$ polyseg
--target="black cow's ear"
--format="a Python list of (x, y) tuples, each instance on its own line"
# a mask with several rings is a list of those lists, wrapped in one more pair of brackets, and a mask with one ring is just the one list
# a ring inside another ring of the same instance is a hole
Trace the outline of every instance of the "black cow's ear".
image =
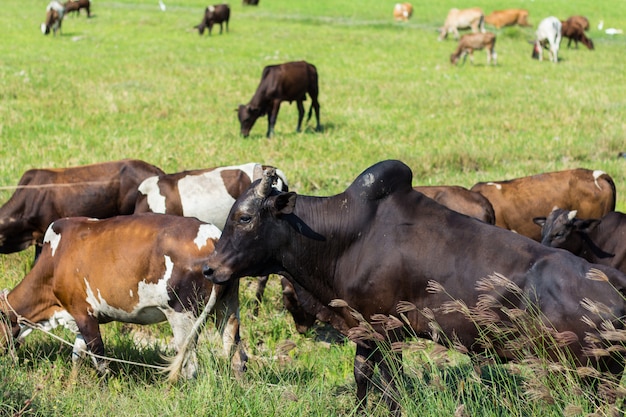
[(281, 193), (273, 197), (272, 196), (273, 201), (272, 204), (277, 213), (284, 214), (291, 214), (294, 208), (296, 200), (296, 193), (290, 192), (286, 193)]
[(573, 224), (575, 230), (585, 233), (590, 233), (594, 229), (601, 223), (601, 219), (574, 219)]

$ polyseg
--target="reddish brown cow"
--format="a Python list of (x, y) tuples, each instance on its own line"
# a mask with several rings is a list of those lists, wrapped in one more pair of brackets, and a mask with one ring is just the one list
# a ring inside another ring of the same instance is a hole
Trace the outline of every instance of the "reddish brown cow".
[(487, 54), (487, 65), (490, 65), (493, 61), (493, 65), (497, 65), (497, 55), (495, 51), (496, 34), (489, 32), (483, 33), (472, 33), (463, 35), (459, 41), (456, 50), (450, 55), (450, 62), (455, 66), (462, 57), (464, 63), (469, 53), (471, 63), (474, 64), (473, 55), (473, 51), (485, 49)]
[(68, 13), (74, 12), (78, 15), (80, 15), (80, 9), (85, 9), (87, 14), (87, 18), (91, 17), (90, 9), (91, 5), (91, 0), (69, 0), (64, 4), (66, 16), (70, 14)]
[(484, 195), (491, 203), (494, 209), (496, 218), (496, 225), (514, 231), (537, 241), (541, 241), (541, 229), (532, 221), (536, 217), (546, 217), (555, 205), (570, 210), (578, 210), (579, 215), (583, 218), (598, 218), (615, 209), (616, 199), (616, 189), (612, 178), (607, 174), (598, 170), (576, 169), (546, 173), (504, 181), (478, 183), (470, 189)]
[(41, 245), (44, 233), (51, 222), (63, 217), (81, 216), (103, 218), (133, 213), (138, 193), (137, 187), (146, 177), (163, 174), (162, 170), (143, 161), (127, 159), (123, 160), (68, 168), (30, 169), (23, 174), (13, 195), (0, 209), (0, 253), (11, 253), (21, 251), (34, 244)]
[(304, 61), (289, 62), (278, 65), (265, 66), (260, 83), (252, 99), (248, 104), (238, 106), (238, 116), (241, 126), (241, 133), (244, 137), (248, 136), (251, 129), (258, 118), (267, 114), (268, 118), (268, 128), (266, 136), (270, 138), (273, 134), (281, 102), (286, 101), (296, 101), (299, 113), (296, 131), (300, 132), (304, 114), (303, 102), (306, 98), (307, 93), (310, 97), (312, 102), (308, 113), (307, 124), (310, 119), (314, 109), (317, 123), (316, 132), (321, 130), (319, 115), (320, 107), (318, 101), (318, 74), (315, 66)]
[[(189, 335), (197, 316), (206, 303), (212, 303), (217, 316), (217, 325), (222, 333), (225, 353), (233, 356), (232, 365), (235, 371), (242, 372), (247, 358), (239, 343), (238, 286), (214, 286), (201, 275), (202, 260), (212, 252), (220, 231), (215, 226), (201, 222), (196, 219), (156, 214), (145, 214), (134, 216), (120, 216), (103, 220), (83, 218), (66, 218), (53, 222), (46, 232), (44, 246), (38, 262), (19, 284), (0, 301), (0, 313), (7, 317), (11, 328), (0, 331), (0, 335), (12, 335), (18, 342), (30, 332), (30, 328), (21, 326), (18, 320), (27, 320), (48, 330), (60, 325), (65, 326), (77, 334), (71, 359), (76, 362), (88, 352), (101, 356), (106, 353), (98, 325), (114, 321), (141, 324), (151, 324), (167, 320), (172, 328), (175, 346), (179, 350), (191, 336), (189, 349), (195, 344), (197, 333)], [(183, 371), (184, 377), (194, 377), (198, 365), (192, 349)], [(99, 372), (105, 372), (107, 363), (94, 356), (94, 362)], [(177, 369), (170, 377), (179, 375)]]
[(226, 4), (217, 4), (219, 5), (210, 6), (205, 9), (204, 15), (202, 21), (197, 25), (193, 27), (198, 29), (199, 35), (203, 34), (205, 29), (208, 28), (208, 34), (211, 35), (212, 28), (214, 24), (220, 24), (220, 35), (223, 31), (223, 23), (226, 27), (226, 32), (228, 32), (228, 26), (230, 15), (230, 7)]
[(525, 27), (532, 26), (528, 21), (529, 11), (522, 9), (507, 9), (505, 10), (497, 10), (493, 12), (485, 17), (485, 23), (492, 25), (497, 29), (501, 29), (503, 27), (517, 25)]
[(578, 48), (578, 41), (584, 44), (588, 49), (592, 50), (595, 48), (592, 40), (586, 36), (585, 32), (589, 27), (589, 21), (584, 16), (573, 16), (562, 22), (562, 26), (561, 30), (562, 36), (568, 38), (568, 42), (567, 46), (569, 49), (573, 40), (575, 43), (575, 48)]
[(495, 224), (495, 212), (489, 200), (479, 193), (460, 186), (417, 186), (413, 188), (439, 203), (455, 211), (478, 219), (486, 223)]

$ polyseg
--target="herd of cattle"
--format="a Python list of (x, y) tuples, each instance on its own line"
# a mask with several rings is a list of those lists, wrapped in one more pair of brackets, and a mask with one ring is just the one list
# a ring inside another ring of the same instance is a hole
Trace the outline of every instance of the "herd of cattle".
[[(167, 174), (157, 167), (139, 160), (123, 160), (61, 169), (31, 169), (24, 173), (10, 199), (0, 209), (0, 253), (14, 253), (36, 245), (35, 265), (15, 288), (0, 295), (0, 342), (6, 347), (25, 338), (35, 324), (44, 330), (63, 325), (76, 333), (72, 359), (77, 361), (90, 351), (97, 369), (105, 373), (104, 348), (98, 325), (112, 321), (145, 324), (169, 321), (178, 353), (169, 377), (194, 376), (197, 368), (194, 349), (200, 312), (213, 313), (234, 372), (244, 372), (247, 358), (239, 336), (239, 277), (282, 276), (284, 306), (292, 313), (298, 330), (303, 333), (318, 320), (328, 323), (348, 337), (357, 323), (352, 308), (368, 318), (397, 315), (399, 306), (410, 302), (413, 307), (406, 314), (409, 332), (447, 344), (430, 325), (436, 320), (439, 331), (472, 352), (481, 349), (475, 324), (443, 307), (451, 296), (470, 306), (480, 305), (487, 294), (491, 300), (490, 313), (500, 316), (511, 309), (526, 309), (531, 299), (558, 334), (568, 334), (573, 339), (567, 347), (578, 363), (621, 377), (625, 365), (619, 356), (590, 356), (589, 351), (617, 342), (600, 329), (609, 325), (620, 331), (626, 317), (626, 219), (616, 210), (616, 186), (605, 172), (581, 169), (553, 172), (510, 180), (477, 183), (469, 189), (459, 186), (412, 186), (412, 171), (400, 161), (383, 161), (365, 170), (343, 193), (329, 197), (310, 197), (291, 192), (283, 170), (255, 163)], [(380, 355), (372, 341), (358, 340), (354, 365), (359, 403), (364, 406), (371, 373), (376, 365), (389, 378), (389, 358)], [(494, 275), (505, 276), (521, 290), (515, 297), (495, 287), (485, 295), (478, 288), (480, 281)], [(384, 329), (380, 321), (371, 324), (394, 342), (403, 339), (405, 331)], [(596, 316), (583, 308), (587, 299), (602, 303), (603, 309)], [(504, 359), (516, 356), (504, 346), (495, 345), (496, 352)], [(391, 390), (387, 399), (391, 410), (399, 411)], [(446, 288), (445, 294), (432, 291), (432, 281)]]
[[(460, 58), (465, 58), (469, 53), (472, 63), (474, 50), (486, 50), (488, 66), (491, 62), (496, 65), (496, 56), (495, 49), (496, 34), (485, 31), (485, 24), (490, 25), (499, 30), (504, 27), (518, 25), (524, 27), (532, 26), (528, 20), (529, 11), (522, 9), (515, 9), (497, 10), (485, 16), (481, 8), (476, 7), (465, 9), (452, 8), (449, 12), (442, 27), (439, 28), (439, 40), (445, 40), (449, 34), (453, 34), (454, 38), (458, 40), (457, 48), (450, 58), (451, 64), (457, 64)], [(558, 62), (558, 52), (562, 36), (568, 38), (568, 49), (574, 40), (576, 49), (579, 41), (592, 51), (594, 47), (592, 40), (587, 37), (585, 32), (589, 30), (589, 20), (583, 16), (573, 16), (564, 21), (552, 16), (544, 19), (540, 22), (535, 34), (532, 57), (539, 60), (543, 59), (542, 53), (544, 48), (549, 50), (551, 61)], [(398, 21), (406, 21), (413, 15), (413, 6), (409, 3), (397, 3), (394, 8), (394, 18)], [(471, 29), (472, 33), (463, 35), (459, 38), (459, 30)]]

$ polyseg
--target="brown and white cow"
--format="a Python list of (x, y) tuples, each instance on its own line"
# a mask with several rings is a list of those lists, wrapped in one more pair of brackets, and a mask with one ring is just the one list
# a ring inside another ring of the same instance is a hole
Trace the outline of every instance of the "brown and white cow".
[(453, 33), (454, 39), (459, 40), (459, 29), (471, 29), (473, 33), (481, 32), (485, 32), (484, 25), (484, 15), (482, 9), (478, 8), (461, 9), (453, 8), (449, 12), (443, 26), (439, 30), (440, 34), (438, 40), (446, 39), (449, 33)]
[(481, 194), (477, 192), (471, 191), (464, 187), (458, 186), (415, 186), (414, 189), (448, 208), (458, 212), (477, 219), (489, 224), (495, 224), (495, 212), (489, 200)]
[(267, 114), (268, 118), (268, 128), (266, 137), (270, 138), (273, 134), (281, 102), (286, 101), (296, 101), (298, 109), (298, 122), (296, 131), (300, 132), (304, 114), (303, 103), (308, 93), (312, 102), (308, 113), (307, 124), (312, 115), (312, 110), (315, 110), (316, 122), (316, 131), (321, 131), (319, 115), (320, 107), (318, 100), (319, 89), (318, 84), (318, 74), (315, 65), (303, 61), (289, 62), (278, 65), (272, 65), (264, 67), (260, 83), (254, 95), (249, 103), (238, 107), (238, 118), (240, 122), (242, 136), (247, 137), (257, 119)]
[(394, 7), (394, 19), (397, 21), (408, 21), (412, 17), (413, 11), (413, 7), (410, 3), (407, 2), (403, 3), (396, 3)]
[(626, 273), (626, 214), (613, 211), (598, 219), (583, 219), (577, 218), (577, 211), (556, 208), (546, 217), (534, 218), (535, 223), (542, 227), (542, 238), (541, 243), (547, 246), (565, 249), (583, 258), (592, 263), (607, 265)]
[(202, 21), (197, 25), (193, 27), (198, 30), (200, 36), (204, 34), (204, 30), (208, 28), (208, 34), (211, 35), (212, 28), (214, 24), (219, 24), (220, 28), (220, 35), (223, 31), (223, 23), (226, 27), (226, 32), (228, 32), (228, 27), (230, 15), (230, 7), (226, 4), (219, 4), (217, 5), (208, 6), (205, 10), (204, 15)]
[(603, 171), (579, 168), (570, 170), (551, 172), (504, 181), (481, 182), (474, 185), (470, 190), (478, 192), (487, 198), (494, 208), (496, 219), (495, 225), (514, 231), (537, 241), (541, 241), (541, 229), (532, 221), (536, 217), (546, 217), (555, 206), (570, 210), (577, 210), (581, 218), (598, 218), (615, 209), (616, 199), (616, 189), (613, 179)]
[(133, 213), (138, 194), (137, 187), (146, 177), (163, 174), (162, 170), (143, 161), (127, 159), (123, 160), (66, 168), (30, 169), (23, 174), (13, 195), (0, 209), (0, 253), (7, 254), (24, 250), (34, 244), (41, 245), (44, 233), (51, 222), (63, 217), (83, 216), (101, 218)]
[(550, 16), (541, 21), (536, 31), (536, 38), (533, 44), (532, 58), (541, 61), (543, 60), (543, 48), (548, 49), (550, 60), (554, 63), (558, 63), (558, 53), (562, 37), (562, 25), (560, 20), (554, 16)]
[(522, 9), (507, 9), (505, 10), (498, 10), (494, 11), (485, 17), (485, 23), (492, 25), (497, 29), (508, 26), (518, 25), (524, 27), (532, 26), (528, 21), (529, 11)]
[(88, 18), (91, 17), (91, 0), (69, 0), (64, 3), (66, 17), (67, 16), (74, 11), (78, 17), (80, 14), (80, 9), (85, 9)]
[[(204, 271), (206, 277), (219, 284), (235, 281), (244, 276), (280, 273), (303, 287), (321, 304), (330, 307), (354, 332), (349, 334), (356, 343), (354, 370), (359, 408), (363, 414), (375, 367), (380, 369), (384, 397), (394, 414), (401, 414), (396, 398), (396, 380), (401, 377), (402, 352), (381, 350), (378, 340), (389, 346), (404, 339), (407, 335), (434, 339), (448, 346), (462, 346), (463, 351), (479, 353), (487, 349), (503, 359), (520, 359), (518, 340), (529, 336), (527, 327), (512, 331), (510, 327), (501, 330), (511, 337), (495, 336), (479, 323), (510, 325), (515, 319), (513, 312), (540, 311), (543, 322), (556, 335), (567, 336), (568, 343), (550, 345), (549, 339), (538, 337), (540, 348), (549, 359), (572, 358), (573, 366), (596, 367), (608, 381), (619, 381), (624, 371), (623, 338), (619, 341), (600, 329), (614, 328), (623, 336), (626, 305), (623, 294), (626, 290), (626, 275), (612, 268), (592, 264), (565, 251), (546, 247), (525, 237), (449, 210), (412, 189), (412, 171), (400, 161), (383, 161), (363, 171), (343, 193), (327, 197), (307, 196), (271, 189), (272, 172), (268, 171), (263, 179), (254, 183), (235, 203), (214, 252), (209, 256)], [(589, 349), (615, 347), (602, 357), (589, 354)], [(592, 302), (602, 303), (602, 309), (593, 313), (584, 307)], [(393, 319), (401, 314), (404, 320)]]
[(65, 12), (64, 6), (59, 2), (55, 0), (50, 2), (46, 8), (46, 15), (45, 22), (41, 24), (41, 30), (44, 35), (48, 35), (52, 29), (52, 31), (55, 37), (58, 30), (61, 35), (61, 27)]
[[(221, 230), (224, 226), (228, 214), (235, 201), (250, 185), (255, 180), (261, 178), (262, 172), (267, 166), (252, 162), (246, 164), (187, 171), (170, 174), (163, 174), (147, 178), (138, 186), (139, 194), (135, 207), (135, 213), (153, 212), (198, 218), (202, 221), (213, 224)], [(281, 170), (277, 168), (277, 182), (274, 186), (279, 190), (288, 192), (288, 182), (285, 175)], [(256, 295), (257, 308), (262, 299), (268, 277), (259, 277)]]
[[(113, 321), (141, 324), (152, 324), (167, 320), (172, 328), (174, 343), (177, 349), (183, 345), (200, 311), (213, 296), (218, 328), (222, 331), (225, 354), (233, 355), (232, 364), (234, 371), (241, 372), (245, 366), (246, 356), (239, 343), (238, 285), (214, 286), (203, 277), (201, 268), (204, 259), (212, 252), (221, 232), (216, 227), (193, 218), (155, 214), (145, 214), (132, 216), (119, 216), (102, 220), (80, 217), (60, 219), (52, 223), (46, 233), (42, 253), (34, 267), (17, 286), (0, 301), (0, 312), (8, 317), (11, 328), (0, 335), (10, 335), (20, 342), (32, 329), (23, 325), (24, 319), (47, 330), (63, 325), (76, 334), (72, 357), (75, 363), (89, 352), (103, 357), (105, 351), (99, 325)], [(193, 377), (198, 369), (194, 349), (189, 350), (190, 355), (183, 370), (184, 377)], [(92, 357), (99, 372), (106, 372), (108, 363), (97, 357)]]

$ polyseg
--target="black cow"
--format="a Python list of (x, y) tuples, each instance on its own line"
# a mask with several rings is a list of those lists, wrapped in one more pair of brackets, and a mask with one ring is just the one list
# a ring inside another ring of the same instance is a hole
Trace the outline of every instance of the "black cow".
[[(207, 259), (203, 274), (215, 283), (225, 283), (244, 276), (280, 273), (302, 286), (323, 305), (329, 305), (351, 328), (361, 323), (353, 314), (352, 308), (360, 312), (376, 331), (392, 343), (406, 337), (398, 328), (389, 329), (379, 317), (399, 314), (397, 308), (410, 304), (415, 308), (403, 309), (410, 324), (409, 333), (466, 348), (469, 352), (485, 350), (480, 341), (483, 330), (457, 309), (446, 308), (452, 300), (458, 300), (469, 308), (479, 308), (492, 319), (507, 321), (506, 311), (530, 309), (529, 303), (536, 305), (556, 332), (570, 336), (568, 352), (578, 363), (595, 367), (619, 378), (623, 374), (624, 363), (622, 355), (601, 357), (587, 355), (585, 349), (589, 334), (600, 343), (608, 343), (597, 330), (604, 318), (620, 329), (626, 308), (623, 296), (614, 289), (626, 291), (626, 275), (609, 267), (594, 265), (565, 251), (548, 248), (525, 237), (449, 210), (411, 188), (412, 171), (400, 161), (383, 161), (364, 171), (345, 192), (331, 197), (313, 197), (271, 190), (272, 173), (257, 181), (235, 203), (214, 252)], [(401, 353), (382, 355), (374, 341), (357, 338), (354, 371), (360, 408), (364, 406), (375, 365), (379, 366), (385, 388), (385, 399), (394, 413), (399, 414), (399, 407), (394, 399), (395, 385), (390, 369), (400, 364)], [(517, 348), (494, 337), (494, 350), (503, 359), (515, 359)], [(507, 285), (520, 288), (513, 294), (500, 287), (478, 286), (495, 278), (508, 276)], [(597, 316), (581, 307), (583, 299), (603, 301), (603, 313)], [(544, 346), (550, 357), (556, 358), (555, 349)], [(595, 323), (580, 321), (584, 314)]]
[(626, 272), (626, 214), (618, 212), (609, 212), (600, 219), (582, 219), (576, 218), (577, 210), (572, 211), (556, 208), (546, 217), (538, 217), (533, 220), (542, 227), (542, 244), (552, 247), (565, 249), (583, 258), (592, 263), (604, 264)]
[(238, 116), (241, 126), (241, 133), (244, 137), (248, 136), (251, 129), (258, 118), (267, 114), (268, 122), (267, 139), (273, 135), (275, 125), (281, 102), (286, 101), (296, 101), (299, 114), (296, 132), (300, 132), (302, 121), (304, 117), (304, 109), (303, 102), (308, 94), (312, 101), (308, 114), (307, 124), (311, 117), (314, 108), (317, 122), (316, 131), (321, 131), (319, 115), (320, 107), (318, 101), (318, 74), (315, 66), (304, 61), (289, 62), (278, 65), (266, 66), (263, 71), (261, 80), (254, 95), (248, 104), (238, 106)]
[(220, 24), (220, 35), (223, 31), (223, 23), (225, 23), (227, 33), (229, 31), (228, 26), (230, 15), (230, 7), (226, 4), (217, 4), (219, 5), (208, 6), (205, 10), (204, 15), (202, 21), (197, 25), (193, 27), (198, 29), (199, 35), (203, 35), (205, 29), (208, 28), (209, 35), (211, 35), (212, 28), (214, 24)]
[(257, 5), (259, 4), (259, 0), (244, 0), (242, 1), (243, 5)]

